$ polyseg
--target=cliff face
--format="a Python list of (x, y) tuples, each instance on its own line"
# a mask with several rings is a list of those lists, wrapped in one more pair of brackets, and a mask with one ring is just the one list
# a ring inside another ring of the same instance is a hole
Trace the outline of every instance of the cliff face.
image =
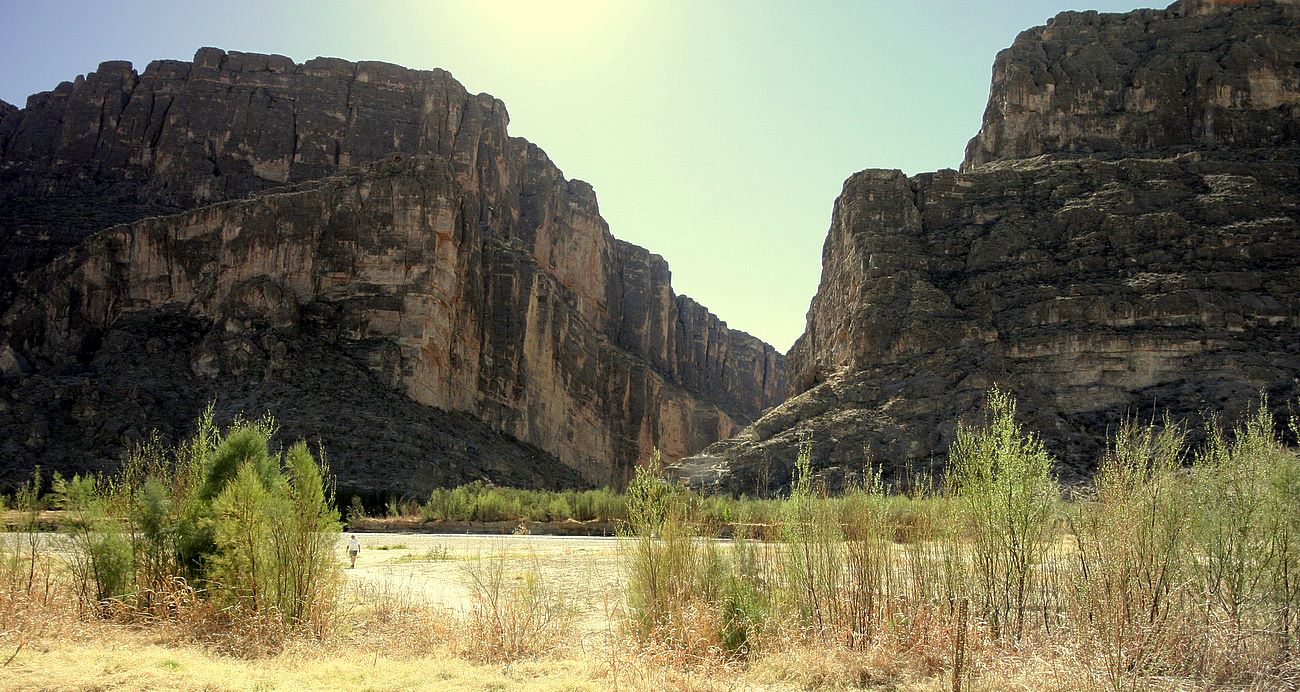
[[(674, 296), (663, 259), (611, 237), (588, 184), (566, 179), (538, 147), (507, 135), (503, 104), (485, 95), (471, 96), (445, 73), (322, 59), (296, 65), (284, 58), (200, 50), (193, 63), (155, 62), (139, 76), (123, 63), (104, 63), (97, 72), (30, 99), (28, 107), (0, 119), (0, 193), (6, 201), (4, 259), (21, 280), (9, 294), (0, 350), (9, 404), (0, 413), (8, 441), (0, 451), (17, 465), (72, 463), (78, 449), (99, 466), (142, 427), (192, 414), (211, 395), (227, 408), (282, 408), (299, 397), (286, 428), (323, 440), (347, 483), (384, 490), (418, 490), (468, 474), (454, 450), (457, 426), (472, 420), (485, 438), (506, 432), (510, 458), (532, 455), (552, 466), (555, 458), (590, 482), (613, 482), (655, 445), (672, 457), (695, 451), (776, 402), (785, 389), (782, 360), (769, 346), (727, 326), (688, 298)], [(333, 387), (336, 401), (354, 389), (363, 403), (344, 407), (372, 420), (378, 412), (363, 402), (398, 400), (407, 419), (437, 418), (440, 435), (407, 437), (400, 415), (372, 439), (411, 472), (393, 475), (346, 436), (356, 432), (310, 400)], [(149, 399), (134, 417), (93, 405), (124, 388)], [(125, 363), (108, 352), (137, 337), (160, 346)], [(492, 463), (481, 475), (512, 481), (505, 463)], [(151, 334), (152, 326), (185, 322), (177, 334)], [(63, 419), (54, 412), (72, 409), (94, 412)], [(88, 237), (90, 233), (112, 220), (129, 222)], [(19, 392), (24, 386), (45, 392), (35, 399)], [(185, 380), (178, 396), (166, 378)]]
[(1176, 3), (1166, 10), (1142, 10), (1124, 14), (1066, 11), (1044, 25), (1024, 32), (995, 59), (989, 100), (980, 133), (968, 143), (963, 170), (997, 159), (1030, 157), (1052, 152), (1137, 152), (1171, 147), (1206, 148), (1254, 148), (1293, 143), (1300, 138), (1300, 54), (1300, 4), (1292, 0), (1221, 1), (1193, 0)]
[[(1223, 7), (1177, 5), (1167, 11), (1123, 15), (1061, 14), (1047, 27), (1026, 32), (998, 59), (985, 129), (972, 142), (973, 158), (965, 172), (943, 171), (908, 178), (897, 171), (866, 170), (848, 179), (837, 201), (823, 254), (823, 278), (810, 307), (806, 331), (786, 357), (794, 396), (737, 435), (683, 461), (679, 472), (696, 483), (759, 493), (787, 484), (799, 437), (811, 436), (815, 461), (833, 485), (870, 462), (882, 463), (887, 478), (942, 466), (958, 420), (976, 416), (985, 391), (995, 383), (1017, 395), (1023, 423), (1042, 434), (1067, 480), (1086, 475), (1122, 417), (1166, 411), (1194, 427), (1206, 412), (1240, 412), (1265, 390), (1280, 409), (1300, 395), (1300, 201), (1300, 141), (1296, 110), (1257, 111), (1247, 99), (1217, 122), (1260, 123), (1260, 138), (1207, 143), (1191, 138), (1154, 151), (1125, 133), (1144, 116), (1075, 106), (1077, 97), (1051, 101), (1076, 88), (1051, 78), (1069, 79), (1073, 53), (1113, 48), (1138, 25), (1154, 36), (1172, 36), (1190, 20), (1207, 22), (1195, 41), (1237, 51), (1236, 27), (1252, 26), (1247, 42), (1293, 52), (1300, 34), (1274, 21), (1292, 10), (1276, 5)], [(1159, 47), (1159, 41), (1147, 61), (1194, 71), (1177, 74), (1179, 85), (1196, 79), (1198, 59), (1166, 60)], [(1108, 133), (1116, 151), (1086, 155), (1077, 152), (1097, 147), (1095, 133)], [(1018, 104), (1042, 103), (1037, 118)], [(1233, 69), (1254, 73), (1256, 62), (1246, 61)], [(1056, 55), (1044, 64), (1023, 55)]]
[(127, 62), (105, 62), (95, 72), (29, 98), (27, 108), (0, 119), (0, 200), (7, 211), (2, 226), (5, 265), (33, 269), (105, 225), (247, 195), (288, 183), (314, 179), (348, 166), (378, 160), (391, 153), (439, 155), (450, 162), (460, 183), (478, 197), (484, 222), (504, 231), (514, 230), (523, 178), (530, 169), (555, 169), (547, 162), (532, 161), (540, 152), (508, 137), (505, 105), (485, 94), (470, 95), (444, 71), (417, 71), (386, 64), (320, 58), (298, 65), (283, 56), (230, 53), (207, 47), (198, 51), (193, 62), (155, 61), (140, 75)]

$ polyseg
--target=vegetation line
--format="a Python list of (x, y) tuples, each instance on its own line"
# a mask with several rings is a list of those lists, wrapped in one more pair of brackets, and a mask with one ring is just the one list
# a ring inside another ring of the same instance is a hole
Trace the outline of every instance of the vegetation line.
[[(604, 490), (538, 492), (475, 484), (434, 492), (426, 503), (390, 503), (387, 513), (435, 521), (614, 522), (624, 589), (603, 606), (607, 622), (601, 667), (617, 681), (626, 669), (689, 688), (742, 677), (755, 685), (980, 689), (1049, 675), (1060, 689), (1290, 687), (1300, 678), (1300, 458), (1283, 441), (1266, 401), (1229, 432), (1213, 423), (1197, 447), (1173, 421), (1127, 422), (1116, 433), (1089, 488), (1065, 500), (1049, 473), (1053, 463), (1036, 436), (1018, 426), (1014, 398), (995, 389), (988, 394), (984, 423), (959, 428), (944, 477), (893, 495), (871, 467), (844, 494), (829, 496), (811, 470), (816, 441), (802, 441), (788, 497), (762, 500), (705, 496), (669, 481), (658, 454), (638, 467), (625, 494)], [(44, 654), (27, 645), (58, 619), (146, 627), (220, 654), (271, 656), (298, 642), (352, 647), (369, 630), (386, 632), (383, 651), (423, 655), (436, 643), (449, 656), (483, 664), (570, 655), (579, 603), (545, 577), (538, 558), (504, 553), (457, 562), (471, 606), (460, 614), (434, 610), (390, 581), (346, 580), (334, 550), (340, 527), (323, 452), (298, 444), (272, 452), (273, 420), (239, 420), (220, 430), (207, 413), (192, 438), (171, 449), (151, 443), (135, 449), (121, 474), (106, 478), (56, 478), (46, 494), (37, 475), (9, 500), (16, 525), (0, 539), (0, 644), (14, 649), (7, 666)], [(73, 550), (66, 557), (47, 551), (36, 530), (49, 502), (62, 509)], [(412, 560), (422, 566), (450, 558), (432, 549)], [(348, 520), (362, 521), (365, 510), (353, 504)], [(408, 550), (403, 543), (373, 549)], [(700, 540), (726, 533), (730, 541)]]

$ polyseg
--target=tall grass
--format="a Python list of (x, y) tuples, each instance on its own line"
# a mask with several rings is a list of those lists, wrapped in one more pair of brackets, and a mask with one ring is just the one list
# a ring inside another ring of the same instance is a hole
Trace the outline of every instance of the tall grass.
[(785, 502), (782, 515), (784, 549), (782, 554), (788, 601), (800, 623), (810, 635), (819, 639), (836, 638), (843, 628), (841, 595), (845, 578), (843, 552), (844, 535), (836, 509), (815, 486), (811, 471), (812, 442), (805, 438), (800, 444), (789, 499)]
[(464, 650), (472, 659), (496, 662), (508, 662), (552, 652), (569, 638), (573, 617), (573, 611), (564, 595), (553, 589), (542, 579), (535, 563), (517, 574), (508, 569), (509, 563), (505, 555), (498, 553), (481, 560), (467, 562), (463, 569), (472, 596), (472, 606), (467, 618), (467, 641)]
[[(425, 508), (442, 516), (622, 516), (620, 545), (626, 577), (626, 637), (640, 657), (680, 670), (770, 671), (775, 683), (815, 686), (898, 685), (906, 679), (940, 680), (956, 689), (1004, 684), (1000, 675), (1053, 672), (1062, 688), (1235, 687), (1286, 688), (1300, 681), (1298, 610), (1300, 606), (1300, 459), (1284, 443), (1265, 400), (1234, 427), (1212, 426), (1199, 446), (1173, 421), (1123, 422), (1103, 455), (1092, 483), (1062, 501), (1041, 442), (1018, 424), (1011, 395), (994, 390), (981, 425), (961, 426), (942, 482), (917, 481), (907, 495), (891, 494), (869, 462), (859, 484), (837, 497), (825, 495), (814, 472), (812, 440), (801, 445), (790, 495), (761, 501), (701, 496), (668, 481), (658, 455), (637, 468), (626, 493), (532, 494), (478, 484), (436, 493)], [(54, 479), (54, 497), (68, 511), (73, 555), (67, 575), (79, 594), (82, 614), (147, 613), (153, 619), (192, 618), (194, 637), (225, 652), (277, 650), (291, 626), (325, 641), (339, 572), (329, 553), (338, 531), (324, 458), (297, 444), (284, 453), (271, 450), (271, 421), (241, 421), (221, 430), (208, 417), (182, 446), (141, 445), (117, 477)], [(511, 570), (500, 556), (474, 564), (465, 575), (474, 601), (463, 619), (376, 594), (362, 626), (399, 628), (405, 638), (464, 636), (468, 644), (452, 647), (468, 658), (505, 662), (540, 655), (547, 645), (565, 640), (566, 609), (535, 569)], [(18, 647), (43, 614), (31, 605), (50, 598), (53, 577), (37, 531), (41, 484), (35, 479), (13, 498), (20, 530), (4, 536), (0, 578), (0, 642)]]
[(895, 536), (891, 519), (891, 500), (886, 492), (878, 470), (871, 468), (860, 486), (848, 490), (843, 499), (839, 523), (843, 526), (844, 543), (843, 618), (848, 630), (847, 642), (853, 649), (862, 649), (878, 639), (888, 617), (890, 600), (897, 590), (893, 543)]
[(418, 508), (418, 516), (429, 521), (566, 521), (614, 521), (626, 519), (623, 497), (609, 489), (547, 491), (494, 486), (478, 481), (455, 488), (435, 489), (427, 502)]
[(1283, 444), (1265, 400), (1229, 433), (1212, 427), (1203, 445), (1192, 449), (1185, 431), (1171, 420), (1121, 424), (1088, 489), (1074, 488), (1075, 500), (1063, 501), (1042, 442), (1016, 422), (1016, 403), (1007, 392), (989, 391), (983, 424), (960, 427), (942, 487), (918, 481), (908, 496), (890, 495), (870, 466), (861, 484), (834, 498), (820, 492), (809, 462), (814, 451), (807, 440), (800, 446), (790, 496), (780, 501), (777, 541), (754, 540), (743, 502), (732, 507), (737, 533), (730, 546), (701, 547), (707, 524), (691, 511), (691, 496), (643, 467), (629, 490), (629, 613), (634, 633), (669, 648), (690, 648), (667, 624), (695, 615), (697, 641), (719, 627), (712, 654), (725, 658), (816, 647), (848, 657), (883, 655), (928, 677), (946, 670), (956, 690), (1004, 658), (1028, 650), (1062, 652), (1075, 660), (1082, 685), (1144, 690), (1158, 680), (1187, 680), (1198, 686), (1291, 684), (1297, 674), (1297, 609), (1300, 605), (1300, 459)]
[(1158, 668), (1185, 604), (1184, 588), (1188, 575), (1186, 552), (1191, 546), (1190, 488), (1182, 468), (1185, 451), (1185, 431), (1167, 419), (1161, 426), (1141, 426), (1128, 419), (1120, 427), (1095, 476), (1093, 495), (1070, 509), (1066, 517), (1075, 548), (1069, 593), (1085, 654), (1101, 662), (1107, 684), (1115, 689), (1140, 687), (1140, 673)]
[(702, 535), (692, 496), (666, 480), (660, 455), (657, 449), (651, 459), (637, 467), (627, 491), (626, 505), (628, 518), (621, 531), (627, 576), (628, 625), (634, 639), (646, 646), (661, 646), (699, 659), (722, 647), (724, 607), (721, 600), (724, 589), (723, 573), (716, 546)]

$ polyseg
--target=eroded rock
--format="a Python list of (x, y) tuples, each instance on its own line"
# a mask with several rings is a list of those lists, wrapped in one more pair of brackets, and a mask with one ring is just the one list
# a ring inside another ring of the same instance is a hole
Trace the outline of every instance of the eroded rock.
[(1208, 414), (1240, 415), (1265, 392), (1280, 414), (1300, 396), (1300, 92), (1300, 41), (1295, 2), (1216, 3), (1205, 1), (1119, 15), (1068, 13), (1022, 35), (997, 58), (985, 126), (969, 146), (966, 169), (907, 177), (897, 171), (864, 170), (845, 182), (824, 248), (822, 281), (810, 307), (806, 331), (787, 356), (793, 396), (735, 436), (682, 461), (677, 472), (695, 484), (754, 494), (786, 488), (801, 438), (812, 440), (814, 466), (834, 488), (877, 463), (888, 480), (906, 483), (910, 474), (941, 472), (958, 421), (976, 419), (985, 391), (996, 384), (1019, 398), (1021, 423), (1042, 436), (1067, 482), (1088, 476), (1111, 433), (1127, 415), (1148, 421), (1166, 411), (1196, 434)]
[[(757, 339), (732, 329), (690, 299), (674, 295), (663, 259), (612, 238), (590, 185), (566, 178), (538, 146), (508, 135), (505, 106), (486, 94), (470, 95), (444, 71), (421, 72), (386, 64), (319, 59), (296, 65), (286, 58), (201, 49), (192, 63), (161, 61), (136, 74), (128, 63), (103, 63), (96, 72), (29, 99), (27, 108), (0, 116), (0, 255), (13, 281), (0, 289), (0, 304), (11, 303), (0, 331), (1, 389), (32, 382), (32, 404), (0, 415), (3, 430), (37, 420), (53, 421), (41, 455), (10, 456), (9, 467), (81, 468), (108, 464), (124, 442), (158, 422), (174, 434), (214, 395), (225, 410), (272, 408), (297, 430), (326, 442), (342, 478), (382, 467), (328, 410), (349, 411), (364, 421), (393, 412), (393, 424), (441, 416), (449, 432), (463, 419), (515, 440), (498, 463), (477, 465), (494, 480), (525, 477), (502, 469), (531, 452), (539, 454), (538, 477), (557, 461), (589, 483), (616, 482), (655, 446), (672, 458), (700, 449), (779, 401), (786, 388), (781, 357)], [(413, 471), (384, 477), (389, 490), (421, 489), (471, 473), (457, 466), (471, 457), (447, 451), (452, 434), (404, 438), (395, 433), (364, 436)], [(98, 411), (50, 378), (68, 378), (79, 387), (111, 383), (102, 395), (141, 402), (109, 416), (60, 417), (61, 410)], [(175, 319), (186, 327), (152, 334), (148, 323)]]

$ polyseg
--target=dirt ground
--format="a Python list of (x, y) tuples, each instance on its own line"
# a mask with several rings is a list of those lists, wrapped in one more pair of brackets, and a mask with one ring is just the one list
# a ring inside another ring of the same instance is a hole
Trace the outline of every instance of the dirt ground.
[[(471, 569), (487, 567), (492, 560), (502, 559), (504, 572), (511, 580), (521, 580), (530, 570), (538, 574), (541, 584), (551, 593), (560, 595), (575, 614), (575, 625), (585, 634), (605, 633), (616, 608), (623, 602), (623, 576), (617, 538), (594, 537), (383, 533), (343, 533), (337, 550), (345, 565), (345, 576), (355, 585), (386, 587), (390, 591), (405, 592), (434, 606), (467, 613), (473, 605)], [(347, 568), (346, 545), (351, 535), (356, 535), (362, 547), (355, 568)]]

